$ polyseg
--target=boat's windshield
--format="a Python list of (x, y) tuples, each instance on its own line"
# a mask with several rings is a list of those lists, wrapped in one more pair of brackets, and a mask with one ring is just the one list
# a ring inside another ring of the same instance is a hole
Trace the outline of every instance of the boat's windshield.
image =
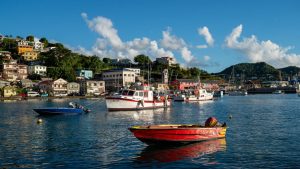
[(130, 90), (124, 90), (120, 91), (120, 93), (121, 95), (132, 96), (134, 95), (134, 91)]

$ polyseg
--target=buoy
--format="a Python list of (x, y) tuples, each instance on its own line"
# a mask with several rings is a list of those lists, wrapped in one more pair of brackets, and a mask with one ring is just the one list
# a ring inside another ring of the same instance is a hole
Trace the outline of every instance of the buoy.
[(39, 124), (43, 122), (42, 119), (39, 118), (37, 121), (38, 125)]
[(232, 119), (232, 115), (230, 113), (229, 118), (230, 119)]

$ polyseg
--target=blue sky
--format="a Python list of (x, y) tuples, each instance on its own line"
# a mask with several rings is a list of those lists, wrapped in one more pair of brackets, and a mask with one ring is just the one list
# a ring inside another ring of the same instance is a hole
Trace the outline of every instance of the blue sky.
[(25, 1), (13, 0), (1, 1), (0, 20), (0, 33), (4, 35), (22, 36), (33, 35), (38, 38), (45, 37), (49, 40), (62, 43), (76, 52), (103, 57), (115, 57), (132, 58), (137, 54), (145, 54), (153, 58), (164, 56), (172, 56), (179, 63), (186, 67), (196, 66), (209, 72), (218, 72), (231, 65), (243, 62), (257, 62), (264, 61), (278, 68), (292, 65), (300, 67), (300, 0), (251, 0), (246, 1), (232, 0), (155, 0), (91, 0), (85, 1), (81, 0), (73, 1), (53, 0), (37, 1), (29, 0)]

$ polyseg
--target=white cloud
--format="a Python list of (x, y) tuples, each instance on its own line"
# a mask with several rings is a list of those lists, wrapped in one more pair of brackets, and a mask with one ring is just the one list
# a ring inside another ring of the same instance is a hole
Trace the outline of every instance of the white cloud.
[(197, 45), (196, 47), (199, 49), (204, 49), (209, 47), (206, 45)]
[(186, 47), (185, 47), (181, 49), (181, 54), (183, 58), (186, 62), (190, 62), (194, 57), (191, 53), (191, 51)]
[(243, 29), (242, 25), (240, 25), (233, 29), (233, 30), (230, 35), (226, 37), (225, 42), (226, 47), (237, 50), (238, 51), (247, 56), (248, 59), (252, 62), (262, 62), (260, 61), (266, 62), (273, 65), (273, 66), (280, 67), (291, 66), (291, 65), (295, 66), (299, 66), (300, 64), (300, 55), (292, 53), (288, 53), (288, 51), (292, 48), (290, 47), (282, 47), (275, 43), (269, 40), (265, 41), (260, 41), (253, 35), (250, 37), (243, 38), (241, 41), (238, 40), (241, 34)]
[(214, 40), (210, 32), (209, 33), (209, 29), (205, 26), (203, 28), (199, 28), (198, 31), (199, 35), (202, 35), (205, 39), (206, 43), (210, 46), (213, 46), (214, 42)]
[(113, 24), (110, 19), (103, 17), (99, 16), (91, 20), (88, 19), (86, 13), (82, 13), (81, 15), (88, 25), (88, 27), (99, 34), (99, 35), (108, 40), (113, 47), (116, 48), (122, 49), (123, 47), (123, 43), (119, 37), (118, 35), (118, 31), (113, 27)]
[(172, 35), (171, 34), (171, 30), (169, 29), (165, 30), (167, 31), (163, 31), (163, 38), (160, 42), (162, 47), (178, 52), (184, 60), (184, 61), (188, 63), (195, 57), (191, 54), (193, 53), (188, 49), (186, 42), (181, 38), (176, 37), (178, 36)]
[(80, 14), (87, 24), (89, 28), (99, 34), (100, 37), (96, 40), (91, 52), (96, 55), (101, 57), (120, 58), (126, 58), (133, 59), (136, 55), (140, 54), (144, 54), (149, 56), (153, 59), (160, 57), (167, 56), (174, 57), (172, 50), (167, 50), (158, 46), (156, 41), (150, 39), (146, 37), (140, 38), (136, 38), (130, 41), (123, 42), (118, 34), (117, 28), (115, 29), (111, 20), (107, 18), (100, 16), (94, 18), (89, 20), (86, 13)]
[(161, 43), (162, 47), (169, 49), (175, 50), (179, 50), (186, 46), (186, 44), (183, 39), (182, 39), (170, 34), (170, 29), (169, 29), (165, 31), (163, 31), (163, 38), (160, 43)]

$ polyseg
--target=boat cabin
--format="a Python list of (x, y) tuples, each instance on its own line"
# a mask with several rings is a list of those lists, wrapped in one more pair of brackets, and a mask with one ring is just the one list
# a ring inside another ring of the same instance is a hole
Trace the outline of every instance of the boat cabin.
[(144, 100), (153, 101), (153, 91), (145, 90), (121, 90), (118, 92), (118, 96), (119, 95), (123, 98), (129, 98), (139, 100)]

